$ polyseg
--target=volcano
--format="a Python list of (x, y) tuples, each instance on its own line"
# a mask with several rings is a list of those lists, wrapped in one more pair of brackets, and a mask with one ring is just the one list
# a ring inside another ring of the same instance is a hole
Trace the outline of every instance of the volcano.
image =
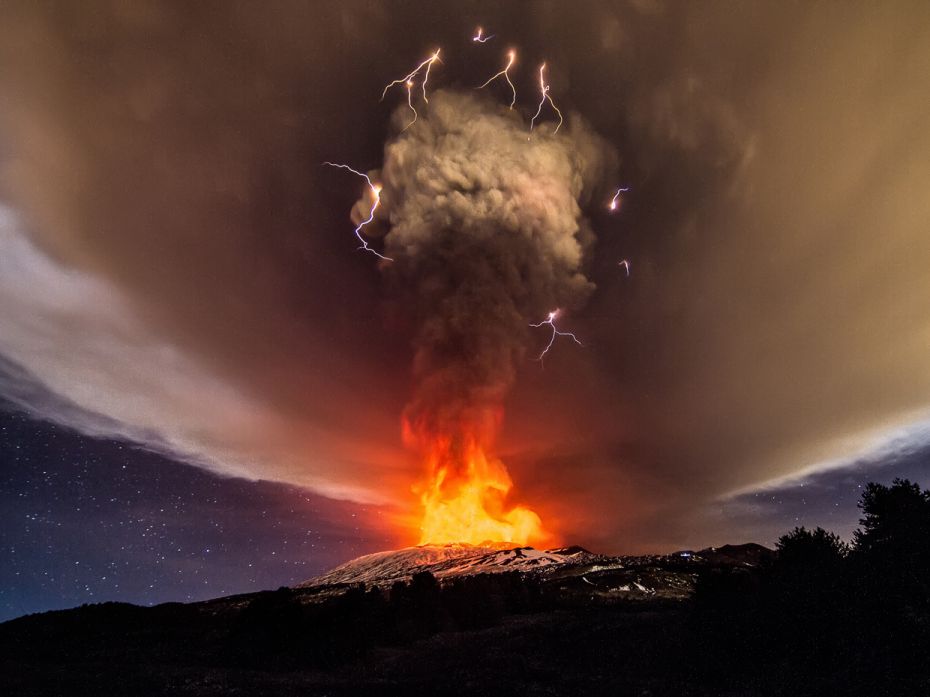
[(438, 578), (512, 571), (534, 572), (581, 565), (603, 558), (580, 547), (570, 547), (541, 551), (528, 547), (515, 546), (509, 543), (485, 542), (479, 545), (456, 543), (437, 545), (424, 545), (397, 550), (374, 553), (357, 558), (339, 566), (320, 576), (301, 583), (298, 587), (311, 587), (336, 584), (354, 584), (358, 583), (381, 584), (411, 578), (414, 574), (426, 571)]
[(603, 600), (663, 598), (681, 600), (692, 595), (698, 574), (712, 568), (756, 568), (770, 560), (774, 552), (758, 544), (728, 545), (695, 551), (685, 550), (662, 555), (612, 556), (597, 554), (577, 545), (543, 550), (506, 543), (486, 542), (479, 545), (460, 543), (415, 546), (398, 550), (378, 552), (353, 559), (323, 574), (298, 584), (295, 588), (316, 591), (329, 590), (337, 592), (361, 584), (386, 588), (397, 582), (407, 582), (419, 573), (428, 572), (442, 584), (458, 578), (513, 572), (533, 577), (545, 585), (557, 587), (560, 592), (598, 597)]
[[(576, 546), (544, 550), (504, 543), (421, 545), (362, 556), (294, 587), (189, 603), (169, 603), (148, 608), (113, 602), (23, 617), (0, 625), (0, 673), (9, 683), (3, 694), (130, 694), (148, 697), (171, 695), (272, 694), (287, 697), (310, 694), (385, 696), (400, 694), (525, 694), (530, 684), (538, 694), (629, 695), (623, 686), (641, 685), (633, 694), (645, 694), (660, 675), (675, 689), (654, 694), (721, 694), (692, 691), (690, 671), (681, 672), (677, 666), (700, 665), (701, 625), (692, 621), (697, 604), (688, 601), (700, 578), (728, 578), (752, 584), (775, 553), (758, 545), (740, 545), (659, 555), (606, 556)], [(725, 611), (730, 612), (728, 595), (721, 596)]]

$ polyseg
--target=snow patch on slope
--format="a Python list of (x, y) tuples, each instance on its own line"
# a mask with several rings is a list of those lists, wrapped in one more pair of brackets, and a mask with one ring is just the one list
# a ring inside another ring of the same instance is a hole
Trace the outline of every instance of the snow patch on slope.
[(408, 578), (417, 572), (428, 571), (438, 578), (450, 576), (513, 571), (529, 572), (547, 570), (570, 564), (575, 564), (596, 558), (593, 554), (577, 547), (545, 551), (537, 550), (531, 547), (519, 547), (506, 543), (488, 543), (478, 546), (461, 543), (441, 545), (427, 545), (371, 554), (350, 561), (321, 576), (305, 581), (299, 587), (308, 587), (344, 583), (380, 583)]

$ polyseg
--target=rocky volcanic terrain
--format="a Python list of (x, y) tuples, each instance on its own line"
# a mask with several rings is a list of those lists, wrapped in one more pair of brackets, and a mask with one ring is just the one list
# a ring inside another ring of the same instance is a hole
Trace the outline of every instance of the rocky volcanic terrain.
[(433, 545), (367, 555), (295, 587), (195, 603), (140, 607), (122, 603), (108, 603), (24, 617), (0, 625), (0, 695), (251, 695), (538, 694), (543, 695), (716, 694), (691, 690), (694, 647), (701, 646), (689, 599), (702, 578), (718, 575), (754, 578), (774, 553), (754, 544), (652, 556), (610, 557), (571, 547), (543, 551), (506, 545)]
[(777, 552), (751, 544), (641, 556), (605, 556), (577, 547), (544, 550), (508, 545), (428, 545), (363, 556), (297, 586), (188, 604), (170, 603), (149, 608), (111, 602), (23, 617), (0, 624), (0, 695), (129, 695), (133, 697), (257, 695), (293, 696), (492, 695), (643, 697), (855, 697), (929, 695), (930, 686), (930, 494), (903, 480), (888, 487), (870, 483), (862, 505), (865, 516), (852, 548), (826, 530), (798, 528), (780, 538)]
[(441, 545), (425, 545), (398, 550), (375, 553), (354, 559), (320, 576), (304, 582), (300, 587), (309, 587), (345, 583), (383, 583), (399, 579), (406, 579), (419, 572), (428, 571), (438, 578), (509, 571), (532, 572), (578, 564), (602, 558), (578, 547), (539, 551), (529, 547), (518, 547), (505, 543), (488, 544), (478, 546), (458, 543)]
[(699, 573), (719, 568), (756, 568), (772, 558), (773, 551), (757, 544), (731, 545), (697, 551), (681, 551), (666, 555), (628, 556), (601, 556), (577, 546), (540, 551), (530, 547), (514, 547), (505, 543), (477, 546), (465, 544), (427, 545), (366, 555), (348, 562), (320, 576), (298, 585), (301, 589), (338, 590), (360, 583), (386, 588), (398, 581), (409, 581), (415, 573), (429, 572), (443, 584), (460, 577), (511, 572), (526, 574), (547, 585), (557, 587), (566, 594), (583, 594), (603, 600), (641, 599), (645, 598), (683, 600), (692, 595)]

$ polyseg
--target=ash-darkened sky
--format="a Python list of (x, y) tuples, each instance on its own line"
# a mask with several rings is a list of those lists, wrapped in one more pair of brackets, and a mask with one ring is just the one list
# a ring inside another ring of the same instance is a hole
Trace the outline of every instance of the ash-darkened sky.
[[(367, 170), (381, 168), (403, 90), (379, 100), (383, 87), (441, 46), (443, 62), (430, 74), (431, 89), (466, 95), (500, 69), (513, 46), (517, 111), (528, 121), (538, 102), (537, 65), (546, 60), (552, 96), (569, 121), (578, 118), (616, 154), (583, 210), (592, 236), (581, 267), (594, 288), (560, 320), (585, 344), (557, 343), (542, 366), (528, 354), (516, 363), (497, 450), (516, 480), (515, 498), (530, 503), (565, 540), (609, 552), (657, 550), (772, 537), (793, 524), (824, 525), (845, 533), (855, 521), (859, 484), (905, 474), (924, 483), (930, 396), (930, 197), (930, 11), (923, 2), (816, 4), (630, 2), (197, 3), (5, 3), (0, 12), (0, 391), (3, 400), (2, 497), (5, 614), (94, 600), (180, 600), (288, 583), (354, 554), (408, 539), (400, 526), (420, 464), (400, 443), (400, 417), (413, 392), (411, 308), (386, 288), (375, 258), (358, 250), (348, 212), (364, 190), (357, 179), (321, 165), (327, 159)], [(507, 107), (510, 91), (496, 82), (481, 97)], [(614, 215), (605, 206), (619, 186), (630, 187)], [(470, 40), (478, 24), (495, 37), (484, 44)]]

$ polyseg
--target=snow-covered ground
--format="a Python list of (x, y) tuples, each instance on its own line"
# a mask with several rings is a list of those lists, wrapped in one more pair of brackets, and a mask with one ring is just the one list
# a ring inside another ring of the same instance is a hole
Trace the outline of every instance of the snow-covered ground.
[(342, 592), (346, 585), (362, 583), (387, 587), (396, 581), (409, 579), (418, 572), (428, 571), (440, 580), (479, 574), (515, 571), (536, 575), (566, 591), (607, 599), (684, 599), (693, 592), (698, 574), (702, 569), (726, 567), (755, 567), (774, 554), (771, 550), (752, 544), (708, 548), (700, 551), (682, 551), (664, 555), (626, 556), (614, 557), (594, 554), (580, 547), (541, 550), (504, 543), (488, 543), (481, 545), (457, 544), (427, 545), (371, 554), (350, 561), (318, 577), (307, 580), (297, 587), (315, 591), (313, 597), (322, 597), (319, 593)]
[(398, 550), (374, 553), (350, 561), (322, 575), (299, 585), (303, 587), (342, 583), (375, 583), (407, 578), (418, 572), (427, 571), (440, 578), (450, 576), (513, 571), (533, 571), (586, 562), (598, 557), (580, 548), (567, 548), (542, 552), (531, 547), (518, 547), (505, 543), (491, 543), (478, 546), (458, 543), (442, 545), (426, 545)]

